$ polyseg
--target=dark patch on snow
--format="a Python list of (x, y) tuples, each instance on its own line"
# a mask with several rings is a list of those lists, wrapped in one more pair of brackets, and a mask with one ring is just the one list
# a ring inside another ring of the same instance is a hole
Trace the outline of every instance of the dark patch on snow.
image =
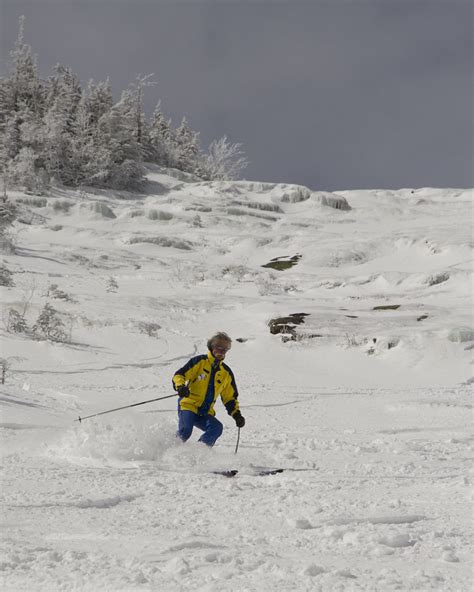
[(271, 334), (286, 334), (290, 336), (296, 337), (295, 326), (305, 323), (305, 317), (309, 315), (309, 313), (293, 313), (285, 317), (281, 317), (275, 318), (270, 320), (268, 324)]
[(302, 256), (299, 254), (292, 256), (284, 256), (271, 259), (269, 263), (263, 265), (260, 267), (274, 269), (280, 271), (286, 270), (296, 265)]

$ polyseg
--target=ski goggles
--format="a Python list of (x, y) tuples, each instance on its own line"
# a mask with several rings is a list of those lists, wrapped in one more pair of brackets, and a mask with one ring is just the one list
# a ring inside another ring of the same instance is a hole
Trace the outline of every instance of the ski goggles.
[(215, 351), (223, 353), (227, 353), (230, 349), (230, 347), (229, 346), (213, 345), (212, 348), (213, 351)]

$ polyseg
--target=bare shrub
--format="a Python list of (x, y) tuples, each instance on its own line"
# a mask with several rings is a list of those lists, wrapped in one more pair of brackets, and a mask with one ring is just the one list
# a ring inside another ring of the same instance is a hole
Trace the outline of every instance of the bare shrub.
[(4, 358), (0, 358), (0, 368), (1, 384), (5, 384), (7, 371), (10, 367), (8, 360)]
[(27, 197), (23, 198), (18, 198), (15, 202), (30, 206), (31, 207), (36, 207), (40, 208), (48, 206), (47, 205), (47, 199), (43, 197)]
[(157, 337), (157, 333), (161, 327), (159, 324), (153, 322), (145, 321), (141, 321), (137, 323), (137, 325), (139, 332), (147, 335), (150, 337)]
[(11, 287), (15, 285), (13, 278), (13, 273), (6, 267), (7, 266), (3, 264), (1, 265), (0, 266), (0, 286)]
[(65, 200), (55, 200), (53, 203), (53, 210), (56, 211), (62, 211), (66, 213), (69, 212), (69, 211), (74, 204), (74, 202)]
[(242, 150), (242, 145), (238, 143), (234, 144), (229, 143), (226, 136), (224, 136), (218, 140), (215, 140), (210, 144), (208, 154), (204, 155), (200, 164), (201, 171), (200, 172), (202, 177), (207, 180), (231, 180), (239, 177), (244, 169), (248, 166), (248, 162)]
[(68, 294), (63, 291), (59, 289), (57, 284), (51, 284), (48, 289), (47, 294), (47, 296), (57, 299), (63, 300), (69, 302), (73, 302), (73, 300)]
[(441, 272), (429, 276), (426, 281), (426, 282), (429, 286), (433, 286), (438, 285), (445, 282), (449, 280), (450, 276), (448, 272)]
[(109, 292), (115, 292), (117, 291), (119, 286), (117, 281), (116, 280), (113, 276), (110, 276), (108, 279), (106, 287), (106, 291)]
[(64, 324), (59, 315), (58, 311), (52, 307), (49, 303), (46, 303), (41, 312), (35, 324), (32, 329), (35, 336), (48, 340), (48, 341), (59, 342), (63, 343), (67, 341), (67, 336), (64, 328)]
[(222, 269), (222, 277), (230, 277), (240, 282), (247, 278), (252, 277), (254, 274), (252, 270), (247, 267), (243, 265), (228, 265)]
[(352, 334), (346, 332), (344, 337), (345, 339), (345, 346), (348, 347), (358, 347), (365, 344), (367, 339), (358, 337), (356, 335)]
[(6, 328), (8, 332), (13, 333), (28, 333), (28, 326), (26, 322), (25, 317), (19, 313), (16, 309), (11, 308), (8, 313), (7, 325)]

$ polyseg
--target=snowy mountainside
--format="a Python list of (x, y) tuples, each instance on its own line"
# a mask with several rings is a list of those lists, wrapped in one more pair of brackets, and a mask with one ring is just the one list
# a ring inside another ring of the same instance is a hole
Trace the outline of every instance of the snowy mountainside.
[[(469, 458), (474, 339), (472, 308), (472, 190), (423, 188), (418, 189), (317, 192), (303, 186), (242, 181), (208, 183), (175, 171), (152, 168), (147, 191), (141, 194), (57, 189), (44, 197), (8, 192), (21, 211), (13, 231), (15, 249), (1, 258), (13, 275), (15, 286), (3, 287), (2, 355), (8, 366), (1, 394), (3, 556), (0, 568), (3, 590), (114, 590), (291, 591), (470, 590)], [(207, 338), (218, 329), (226, 331), (235, 339), (227, 361), (235, 372), (246, 424), (235, 456), (236, 428), (219, 403), (215, 408), (226, 430), (213, 450), (204, 449), (194, 439), (183, 446), (175, 441), (176, 402), (173, 398), (78, 423), (76, 417), (171, 394), (171, 375), (191, 356), (204, 351)], [(62, 322), (63, 340), (34, 339), (33, 328), (46, 303), (55, 308)], [(11, 309), (24, 314), (26, 332), (8, 330)], [(259, 478), (254, 475), (256, 465), (287, 468), (283, 474)], [(238, 468), (238, 477), (228, 480), (209, 471)]]
[[(338, 373), (337, 384), (359, 382), (359, 364), (371, 368), (376, 384), (385, 385), (385, 376), (405, 368), (398, 380), (424, 385), (466, 380), (472, 376), (468, 346), (472, 339), (472, 241), (469, 225), (461, 223), (472, 213), (472, 193), (456, 190), (345, 191), (340, 195), (313, 192), (298, 186), (248, 182), (209, 183), (181, 182), (166, 174), (150, 173), (150, 185), (160, 193), (131, 198), (71, 193), (47, 199), (47, 207), (30, 209), (31, 225), (18, 225), (18, 256), (7, 257), (14, 271), (23, 276), (16, 289), (8, 290), (7, 305), (18, 303), (29, 274), (38, 285), (28, 314), (33, 315), (45, 300), (49, 282), (75, 297), (76, 303), (63, 302), (61, 308), (73, 317), (73, 340), (96, 341), (88, 323), (124, 331), (124, 336), (147, 350), (150, 342), (129, 329), (141, 321), (160, 323), (163, 338), (176, 319), (189, 314), (193, 324), (202, 323), (205, 335), (224, 324), (234, 336), (252, 340), (251, 348), (269, 340), (273, 349), (298, 357), (312, 357), (318, 365), (318, 350), (331, 351), (330, 370)], [(271, 319), (303, 312), (307, 315), (296, 331), (297, 340), (282, 346), (278, 338), (270, 338), (267, 326)], [(287, 260), (298, 257), (295, 266), (281, 270), (263, 267), (273, 260)], [(104, 287), (108, 276), (114, 276), (121, 287), (111, 295)], [(106, 319), (112, 300), (118, 320)], [(15, 356), (26, 346), (22, 338), (11, 352)], [(325, 205), (331, 197), (334, 205), (352, 208), (345, 210)], [(37, 352), (43, 345), (34, 342), (26, 345)], [(200, 331), (190, 333), (193, 345)], [(375, 357), (366, 360), (370, 349)], [(104, 343), (99, 329), (98, 342)]]

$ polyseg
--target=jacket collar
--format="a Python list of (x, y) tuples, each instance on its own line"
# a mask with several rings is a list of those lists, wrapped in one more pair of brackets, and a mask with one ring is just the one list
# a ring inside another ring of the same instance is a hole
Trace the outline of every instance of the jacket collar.
[(211, 353), (213, 352), (208, 351), (207, 355), (208, 359), (211, 364), (211, 366), (214, 366), (220, 369), (221, 362), (215, 358), (215, 356)]

